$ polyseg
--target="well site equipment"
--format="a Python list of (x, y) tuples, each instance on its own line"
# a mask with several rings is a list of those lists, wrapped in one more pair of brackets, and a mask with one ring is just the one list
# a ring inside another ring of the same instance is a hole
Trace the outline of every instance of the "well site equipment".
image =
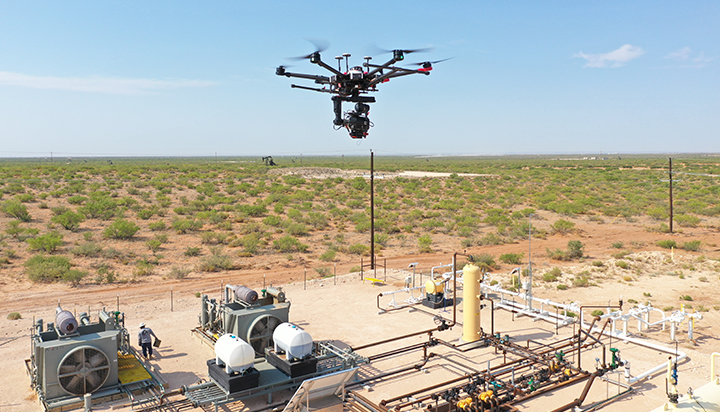
[(220, 406), (264, 395), (268, 395), (268, 403), (272, 403), (272, 394), (283, 390), (297, 388), (303, 381), (341, 371), (353, 370), (370, 360), (347, 348), (340, 348), (331, 341), (314, 341), (308, 332), (288, 321), (290, 303), (286, 302), (285, 293), (278, 288), (265, 288), (259, 294), (244, 286), (227, 285), (223, 289), (220, 300), (210, 299), (206, 294), (201, 297), (200, 325), (191, 331), (214, 348), (216, 357), (207, 361), (209, 381), (194, 385), (182, 387), (181, 392), (193, 407), (212, 405), (217, 411)]
[[(126, 395), (140, 403), (157, 401), (164, 390), (160, 377), (155, 375), (139, 360), (135, 350), (129, 345), (129, 335), (124, 325), (125, 317), (121, 312), (99, 311), (97, 322), (92, 322), (87, 313), (83, 312), (77, 318), (70, 312), (57, 306), (55, 322), (45, 324), (41, 318), (35, 321), (31, 338), (31, 357), (24, 362), (31, 378), (31, 385), (37, 393), (40, 402), (46, 410), (65, 410), (85, 405), (120, 398)], [(155, 399), (150, 400), (145, 394)]]
[(246, 286), (225, 285), (220, 300), (211, 299), (206, 295), (201, 295), (200, 327), (193, 329), (194, 333), (210, 345), (214, 345), (215, 340), (222, 335), (231, 334), (242, 339), (252, 346), (257, 357), (263, 357), (265, 348), (273, 347), (273, 333), (280, 324), (288, 321), (289, 315), (290, 303), (286, 301), (285, 294), (281, 289), (269, 287), (262, 290), (261, 295)]

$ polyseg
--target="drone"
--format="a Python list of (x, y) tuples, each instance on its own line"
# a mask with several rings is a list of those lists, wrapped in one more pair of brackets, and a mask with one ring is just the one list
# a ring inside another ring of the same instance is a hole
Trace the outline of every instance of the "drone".
[[(371, 64), (372, 57), (365, 56), (362, 66), (349, 67), (349, 59), (352, 55), (348, 53), (335, 57), (338, 65), (337, 69), (322, 61), (320, 53), (326, 49), (318, 46), (316, 51), (307, 55), (298, 57), (293, 59), (300, 60), (308, 59), (311, 63), (316, 64), (331, 72), (330, 76), (286, 72), (286, 66), (278, 66), (275, 75), (312, 80), (323, 87), (310, 87), (293, 84), (290, 87), (300, 89), (332, 94), (333, 108), (335, 117), (333, 123), (335, 130), (346, 128), (353, 139), (362, 139), (367, 137), (369, 128), (373, 125), (368, 117), (370, 108), (368, 104), (376, 101), (374, 96), (367, 96), (368, 93), (377, 91), (377, 86), (388, 81), (393, 78), (415, 74), (429, 75), (433, 68), (432, 65), (449, 59), (410, 64), (419, 67), (415, 69), (409, 69), (395, 66), (396, 63), (404, 60), (406, 54), (428, 51), (431, 49), (423, 49), (405, 50), (399, 49), (385, 51), (392, 53), (392, 58), (382, 65)], [(342, 108), (342, 102), (355, 103), (354, 109), (343, 113)], [(345, 59), (345, 71), (342, 70), (342, 59)]]

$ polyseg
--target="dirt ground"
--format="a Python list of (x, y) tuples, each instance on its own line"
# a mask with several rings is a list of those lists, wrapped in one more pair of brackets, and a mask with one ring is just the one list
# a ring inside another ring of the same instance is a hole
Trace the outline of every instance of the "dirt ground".
[[(418, 255), (406, 254), (406, 250), (386, 248), (379, 262), (385, 262), (391, 277), (388, 286), (376, 287), (360, 282), (357, 274), (345, 275), (351, 266), (358, 266), (360, 262), (339, 262), (336, 266), (337, 279), (311, 280), (304, 290), (303, 279), (318, 277), (299, 262), (290, 267), (241, 270), (208, 274), (193, 274), (182, 280), (167, 280), (158, 276), (140, 283), (71, 286), (64, 284), (37, 285), (15, 279), (5, 279), (0, 289), (0, 348), (3, 354), (0, 384), (7, 389), (0, 393), (0, 411), (41, 411), (35, 395), (31, 392), (23, 361), (30, 356), (30, 329), (34, 318), (52, 320), (57, 303), (69, 311), (97, 313), (101, 308), (115, 309), (118, 301), (128, 320), (128, 328), (133, 336), (140, 322), (148, 323), (164, 342), (153, 365), (169, 383), (170, 390), (194, 383), (205, 377), (205, 360), (212, 357), (211, 350), (190, 335), (190, 329), (198, 324), (199, 302), (196, 292), (219, 295), (222, 284), (244, 284), (258, 289), (264, 284), (285, 285), (292, 304), (290, 319), (310, 332), (314, 339), (338, 339), (351, 344), (364, 343), (432, 326), (430, 317), (421, 313), (376, 315), (375, 297), (379, 291), (397, 289), (405, 275), (396, 275), (394, 270), (407, 268), (410, 263), (417, 262), (417, 276), (427, 276), (433, 266), (451, 263), (453, 251), (470, 254), (487, 253), (496, 256), (505, 253), (528, 253), (528, 242), (495, 246), (473, 247), (463, 251), (453, 249), (454, 242), (432, 244), (436, 253)], [(627, 303), (650, 301), (657, 308), (676, 311), (684, 303), (704, 312), (704, 319), (696, 324), (694, 343), (687, 341), (686, 325), (678, 335), (680, 347), (691, 358), (681, 366), (681, 380), (696, 387), (709, 380), (708, 354), (720, 351), (718, 324), (720, 316), (720, 299), (715, 288), (720, 270), (720, 232), (706, 228), (683, 229), (683, 233), (662, 234), (646, 231), (651, 224), (641, 219), (634, 222), (618, 221), (595, 222), (582, 219), (572, 219), (579, 231), (569, 236), (554, 235), (541, 239), (532, 238), (532, 256), (535, 296), (566, 302), (574, 301), (586, 304), (616, 303), (621, 298)], [(622, 401), (622, 409), (611, 407), (607, 410), (652, 409), (664, 401), (664, 380), (656, 378), (641, 385), (639, 392)], [(586, 256), (582, 261), (560, 262), (549, 259), (545, 250), (565, 249), (568, 239), (583, 241)], [(660, 249), (655, 243), (662, 239), (674, 239), (679, 244), (691, 240), (702, 240), (703, 250), (699, 252)], [(542, 326), (538, 322), (523, 326), (498, 315), (498, 328), (512, 334), (525, 335), (524, 329)], [(619, 268), (613, 255), (620, 250), (613, 246), (620, 241), (631, 254), (624, 258), (629, 268)], [(653, 365), (663, 361), (663, 356), (655, 354), (639, 355), (636, 365)], [(512, 265), (503, 265), (493, 273), (493, 278), (506, 285)], [(557, 281), (544, 282), (541, 275), (554, 267), (560, 268), (563, 274)], [(668, 332), (653, 331), (643, 334), (656, 341), (671, 344)], [(533, 225), (547, 228), (556, 217), (540, 212)], [(590, 281), (586, 287), (573, 287), (573, 278), (584, 272)], [(8, 320), (5, 315), (11, 312), (20, 312), (22, 320)], [(446, 332), (449, 340), (460, 336), (461, 330)], [(374, 276), (382, 279), (386, 275), (381, 268)], [(568, 290), (557, 290), (560, 283), (570, 286)], [(337, 309), (353, 307), (352, 313)], [(107, 404), (94, 410), (109, 410)], [(375, 394), (385, 394), (379, 387)]]

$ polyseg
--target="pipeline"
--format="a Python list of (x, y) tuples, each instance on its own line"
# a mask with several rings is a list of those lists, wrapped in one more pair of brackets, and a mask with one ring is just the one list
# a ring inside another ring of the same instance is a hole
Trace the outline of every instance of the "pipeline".
[(596, 372), (590, 374), (590, 378), (583, 390), (580, 397), (569, 403), (553, 410), (550, 412), (561, 412), (580, 406), (585, 399), (595, 379), (599, 374)]
[[(404, 288), (396, 291), (380, 292), (377, 296), (376, 301), (376, 305), (379, 311), (379, 314), (403, 309), (422, 302), (422, 298), (415, 298), (412, 293), (413, 290), (424, 289), (424, 286), (418, 286), (420, 287), (408, 288)], [(411, 298), (406, 299), (406, 304), (398, 306), (398, 305), (394, 303), (394, 296), (393, 301), (387, 306), (394, 306), (390, 309), (385, 309), (380, 306), (380, 298), (386, 296), (397, 294), (397, 293), (408, 292), (411, 294)]]
[(413, 370), (420, 370), (428, 362), (431, 357), (436, 356), (432, 352), (428, 357), (421, 362), (417, 364), (406, 367), (400, 369), (379, 374), (362, 380), (356, 381), (349, 383), (344, 387), (348, 388), (351, 387), (365, 384), (365, 383), (385, 378), (389, 376), (395, 375), (401, 373)]
[(350, 347), (350, 351), (351, 350), (355, 352), (359, 350), (364, 349), (375, 346), (400, 340), (420, 335), (425, 334), (429, 334), (440, 329), (437, 327), (434, 328), (425, 330), (395, 337), (363, 345), (356, 347)]

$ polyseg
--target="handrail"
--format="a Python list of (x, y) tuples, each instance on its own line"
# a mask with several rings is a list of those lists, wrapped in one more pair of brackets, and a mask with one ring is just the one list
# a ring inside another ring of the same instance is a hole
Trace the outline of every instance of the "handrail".
[(711, 381), (715, 382), (717, 384), (715, 385), (720, 384), (720, 380), (716, 378), (715, 373), (715, 360), (716, 356), (720, 358), (720, 353), (716, 352), (715, 352), (711, 354)]

